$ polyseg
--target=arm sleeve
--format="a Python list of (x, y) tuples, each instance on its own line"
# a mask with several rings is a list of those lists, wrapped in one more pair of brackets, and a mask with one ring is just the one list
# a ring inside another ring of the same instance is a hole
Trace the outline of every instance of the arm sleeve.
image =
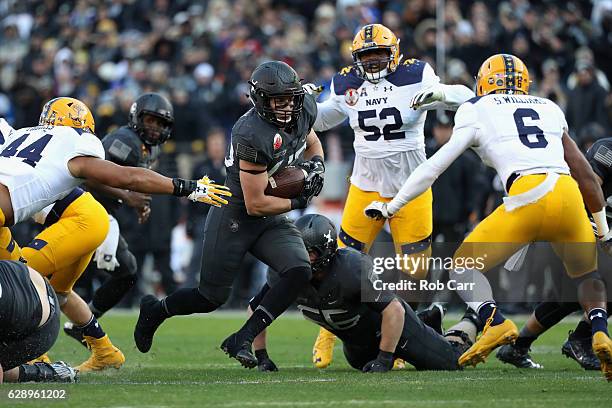
[(453, 161), (469, 147), (474, 144), (477, 130), (474, 111), (471, 104), (467, 104), (458, 111), (455, 120), (456, 122), (451, 139), (443, 146), (430, 158), (415, 169), (403, 185), (399, 192), (388, 205), (389, 212), (393, 214), (400, 210), (403, 206), (427, 190), (434, 182), (450, 165)]
[(422, 89), (425, 90), (432, 87), (440, 89), (444, 95), (444, 100), (427, 106), (427, 110), (442, 108), (448, 110), (457, 110), (461, 104), (474, 97), (475, 95), (473, 91), (463, 85), (448, 85), (440, 83), (440, 78), (435, 73), (432, 67), (428, 64), (426, 64), (423, 72)]
[(341, 105), (343, 98), (335, 93), (334, 84), (332, 80), (329, 98), (323, 102), (317, 104), (317, 116), (313, 128), (316, 131), (323, 131), (328, 130), (337, 126), (345, 120), (347, 116)]

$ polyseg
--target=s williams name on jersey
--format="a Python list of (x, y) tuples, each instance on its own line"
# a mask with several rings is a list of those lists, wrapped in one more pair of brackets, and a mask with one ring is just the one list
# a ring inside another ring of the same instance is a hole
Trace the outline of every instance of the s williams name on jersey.
[(232, 195), (228, 202), (244, 205), (243, 193), (240, 183), (240, 176), (239, 161), (242, 160), (266, 166), (268, 175), (272, 175), (281, 169), (302, 162), (306, 146), (306, 138), (314, 124), (317, 114), (317, 105), (313, 96), (307, 94), (304, 98), (303, 109), (296, 122), (291, 128), (282, 129), (263, 119), (259, 115), (253, 107), (239, 119), (232, 129), (231, 140), (225, 160), (227, 171), (226, 185), (230, 188)]

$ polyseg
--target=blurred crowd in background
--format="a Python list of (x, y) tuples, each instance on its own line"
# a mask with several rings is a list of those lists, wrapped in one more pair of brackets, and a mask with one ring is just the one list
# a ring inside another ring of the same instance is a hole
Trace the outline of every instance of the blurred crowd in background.
[[(223, 158), (232, 125), (249, 107), (247, 81), (253, 68), (265, 60), (276, 59), (290, 63), (305, 81), (327, 86), (335, 72), (352, 62), (350, 48), (353, 36), (362, 25), (381, 22), (397, 33), (404, 58), (422, 58), (431, 64), (445, 83), (462, 83), (471, 88), (480, 62), (499, 51), (515, 54), (527, 64), (532, 78), (531, 93), (552, 99), (565, 110), (571, 133), (583, 150), (599, 138), (612, 136), (612, 0), (543, 1), (515, 0), (497, 1), (446, 0), (443, 4), (444, 21), (436, 25), (437, 0), (282, 0), (0, 0), (0, 115), (17, 128), (36, 125), (43, 102), (59, 95), (81, 98), (93, 111), (99, 138), (126, 122), (130, 105), (140, 93), (150, 91), (165, 93), (174, 105), (175, 126), (172, 139), (166, 144), (157, 170), (169, 176), (198, 177), (205, 173), (220, 181), (224, 179)], [(207, 207), (189, 205), (167, 196), (153, 199), (151, 221), (139, 226), (128, 209), (121, 218), (122, 229), (138, 259), (143, 276), (140, 291), (168, 292), (183, 284), (194, 284), (198, 279), (202, 230)], [(500, 202), (504, 188), (491, 170), (486, 170), (471, 152), (465, 153), (434, 185), (434, 240), (458, 241)], [(346, 124), (321, 135), (329, 167), (325, 192), (310, 210), (324, 213), (339, 222), (353, 156), (351, 130)], [(428, 154), (433, 153), (450, 138), (453, 124), (452, 113), (429, 113), (425, 131)], [(241, 306), (262, 279), (263, 266), (249, 258), (231, 306)], [(446, 51), (444, 67), (436, 65), (436, 47), (442, 42)], [(17, 235), (29, 240), (30, 225), (17, 228)]]

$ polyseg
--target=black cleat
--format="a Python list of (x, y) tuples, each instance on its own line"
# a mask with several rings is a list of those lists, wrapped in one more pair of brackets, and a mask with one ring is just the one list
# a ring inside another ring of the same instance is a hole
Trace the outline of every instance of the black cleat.
[(160, 302), (154, 295), (146, 295), (141, 299), (139, 316), (134, 331), (134, 339), (137, 347), (142, 353), (146, 353), (150, 350), (155, 332), (157, 329), (165, 319), (157, 313), (155, 311), (155, 305)]
[(416, 314), (422, 322), (436, 331), (439, 334), (443, 336), (444, 332), (442, 323), (445, 311), (444, 307), (439, 304), (432, 304), (429, 308), (421, 311)]
[(519, 348), (512, 344), (506, 344), (501, 347), (498, 351), (496, 356), (499, 360), (505, 363), (513, 365), (518, 368), (541, 369), (544, 367), (540, 364), (534, 362), (529, 354), (529, 349), (525, 348)]
[(66, 322), (64, 325), (63, 330), (65, 334), (71, 337), (77, 341), (86, 348), (88, 348), (87, 342), (85, 340), (83, 336), (83, 330), (80, 328), (76, 326), (71, 322)]
[(577, 338), (573, 337), (573, 331), (570, 331), (567, 339), (561, 349), (563, 355), (576, 361), (580, 366), (586, 370), (593, 370), (598, 371), (602, 368), (599, 360), (592, 350), (592, 342), (591, 337), (583, 338)]
[(252, 346), (251, 342), (245, 339), (241, 339), (238, 337), (238, 333), (234, 333), (224, 340), (220, 348), (231, 358), (238, 360), (243, 367), (251, 369), (258, 365), (258, 359), (251, 353)]

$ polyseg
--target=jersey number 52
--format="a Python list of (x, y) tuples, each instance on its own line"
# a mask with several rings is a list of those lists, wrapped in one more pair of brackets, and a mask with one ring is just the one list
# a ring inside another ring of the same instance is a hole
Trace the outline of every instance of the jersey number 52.
[(375, 125), (367, 125), (366, 120), (378, 118), (382, 120), (392, 117), (394, 121), (393, 123), (387, 123), (382, 129), (382, 134), (385, 140), (390, 140), (403, 139), (405, 136), (405, 132), (396, 132), (402, 127), (403, 123), (400, 111), (394, 107), (389, 107), (382, 109), (378, 115), (374, 109), (370, 110), (360, 111), (358, 113), (358, 119), (359, 127), (365, 132), (370, 133), (364, 135), (364, 139), (368, 141), (377, 141), (381, 135), (381, 129)]

